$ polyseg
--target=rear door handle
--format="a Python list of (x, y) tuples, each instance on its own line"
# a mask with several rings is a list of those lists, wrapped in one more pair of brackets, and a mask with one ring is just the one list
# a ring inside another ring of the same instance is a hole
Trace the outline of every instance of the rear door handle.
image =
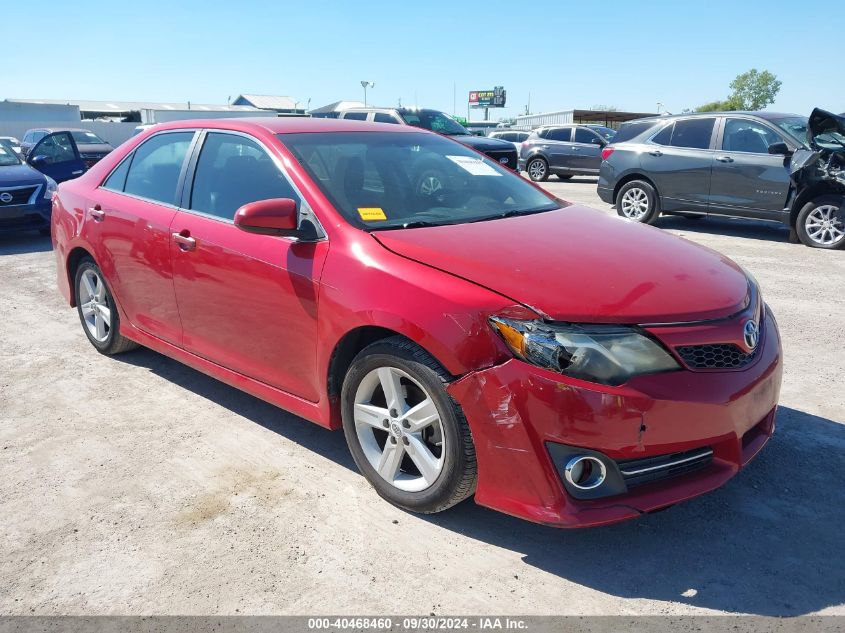
[(89, 208), (88, 212), (90, 217), (95, 221), (100, 222), (104, 220), (106, 213), (102, 209), (99, 204), (95, 204), (93, 207)]
[(177, 243), (180, 249), (184, 251), (192, 251), (196, 249), (196, 240), (190, 236), (189, 231), (183, 231), (178, 233), (176, 232), (172, 233), (173, 240)]
[(717, 156), (716, 159), (717, 161), (725, 163), (729, 163), (734, 162), (733, 158), (729, 156)]
[(648, 154), (652, 156), (659, 157), (663, 155), (662, 151), (658, 150), (653, 150), (648, 152)]

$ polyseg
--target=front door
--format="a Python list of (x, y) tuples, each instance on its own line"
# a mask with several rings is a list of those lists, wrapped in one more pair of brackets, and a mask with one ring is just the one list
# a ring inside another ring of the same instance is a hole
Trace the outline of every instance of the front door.
[(712, 140), (716, 118), (695, 118), (677, 120), (666, 126), (649, 141), (647, 150), (641, 155), (641, 167), (654, 181), (661, 199), (661, 207), (663, 211), (681, 210), (706, 211), (708, 207), (713, 157)]
[(242, 374), (311, 401), (319, 400), (316, 364), (317, 297), (320, 273), (328, 248), (328, 242), (299, 243), (291, 239), (243, 232), (232, 223), (237, 208), (251, 201), (274, 198), (292, 198), (300, 205), (306, 204), (265, 149), (252, 138), (232, 133), (208, 132), (196, 162), (193, 184), (171, 226), (171, 246), (176, 294), (184, 333), (183, 344), (188, 351)]
[(38, 142), (27, 155), (27, 163), (34, 168), (48, 176), (58, 183), (78, 177), (86, 171), (86, 166), (70, 133), (66, 132), (57, 132), (47, 135)]
[(738, 117), (727, 117), (724, 122), (719, 151), (715, 153), (713, 161), (710, 203), (710, 212), (730, 215), (741, 210), (743, 216), (780, 220), (789, 217), (785, 209), (790, 188), (789, 159), (782, 155), (772, 155), (768, 153), (768, 145), (788, 141), (766, 125), (753, 119)]

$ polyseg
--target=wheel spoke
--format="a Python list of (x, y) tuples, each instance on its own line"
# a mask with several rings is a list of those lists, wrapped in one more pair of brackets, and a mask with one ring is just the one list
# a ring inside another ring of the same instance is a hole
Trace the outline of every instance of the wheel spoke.
[(105, 339), (106, 335), (106, 324), (104, 318), (99, 313), (95, 313), (95, 324), (96, 336), (98, 340)]
[(98, 304), (96, 308), (98, 312), (105, 322), (105, 325), (110, 327), (111, 321), (110, 309), (106, 306), (102, 304)]
[(385, 444), (377, 469), (378, 473), (386, 480), (392, 483), (396, 477), (400, 467), (404, 453), (403, 444), (399, 443), (394, 444), (389, 439)]
[(375, 427), (384, 430), (383, 421), (389, 418), (389, 413), (387, 409), (364, 403), (356, 403), (354, 406), (354, 418), (357, 423)]
[(402, 392), (402, 387), (400, 381), (400, 376), (388, 367), (382, 367), (378, 369), (379, 381), (383, 390), (388, 410), (395, 410), (399, 415), (403, 414), (407, 408)]
[(426, 399), (408, 410), (400, 419), (409, 423), (409, 432), (418, 432), (424, 428), (439, 420), (439, 415), (436, 406), (431, 398)]
[(82, 275), (82, 280), (85, 287), (85, 291), (87, 292), (88, 298), (95, 298), (96, 294), (95, 288), (88, 273)]
[(414, 435), (406, 435), (409, 441), (407, 449), (408, 455), (419, 470), (427, 485), (431, 485), (436, 479), (440, 471), (439, 460), (431, 452), (423, 441)]
[(82, 312), (83, 316), (87, 317), (91, 315), (95, 312), (95, 304), (94, 300), (92, 300), (87, 302), (80, 305)]

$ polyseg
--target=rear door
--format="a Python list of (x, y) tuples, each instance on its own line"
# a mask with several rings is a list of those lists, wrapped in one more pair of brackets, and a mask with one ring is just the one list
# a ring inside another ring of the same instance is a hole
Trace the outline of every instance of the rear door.
[(785, 209), (790, 188), (789, 159), (782, 155), (772, 155), (768, 153), (768, 146), (775, 143), (784, 142), (794, 150), (795, 144), (760, 120), (747, 117), (729, 116), (724, 118), (718, 142), (719, 149), (713, 157), (710, 203), (710, 212), (729, 215), (734, 214), (765, 219), (783, 220), (788, 213)]
[(545, 152), (549, 159), (550, 168), (559, 169), (567, 170), (571, 168), (572, 148), (572, 126), (553, 128), (546, 131), (543, 147)]
[(572, 145), (573, 149), (571, 161), (572, 168), (585, 173), (598, 173), (601, 162), (601, 150), (604, 144), (600, 136), (588, 128), (584, 127), (576, 127), (574, 133), (573, 141)]
[(183, 194), (182, 207), (172, 225), (171, 247), (175, 287), (184, 334), (184, 347), (191, 352), (226, 368), (311, 401), (320, 399), (316, 366), (317, 297), (319, 279), (329, 242), (300, 243), (292, 239), (244, 232), (232, 223), (236, 209), (251, 201), (274, 198), (294, 198), (300, 210), (306, 203), (267, 148), (250, 136), (232, 132), (208, 131), (188, 176), (191, 187)]
[(716, 117), (696, 117), (688, 119), (680, 119), (666, 125), (649, 140), (641, 157), (641, 165), (645, 174), (654, 181), (661, 199), (661, 207), (664, 211), (679, 210), (689, 210), (705, 212), (708, 208), (713, 158)]
[(45, 136), (32, 147), (27, 157), (27, 163), (34, 168), (50, 177), (57, 182), (61, 182), (75, 178), (83, 174), (86, 170), (85, 163), (81, 157), (75, 142), (69, 132), (56, 132)]
[(144, 141), (113, 170), (98, 189), (85, 212), (85, 238), (100, 250), (95, 254), (128, 321), (138, 328), (174, 345), (181, 345), (182, 330), (175, 298), (170, 247), (170, 226), (175, 216), (190, 148), (195, 138), (195, 131), (178, 130), (159, 133)]

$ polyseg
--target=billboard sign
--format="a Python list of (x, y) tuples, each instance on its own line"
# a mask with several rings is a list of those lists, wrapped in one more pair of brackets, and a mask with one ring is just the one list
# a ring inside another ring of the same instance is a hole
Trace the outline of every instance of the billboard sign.
[(491, 90), (486, 90), (470, 91), (469, 96), (469, 103), (470, 107), (479, 108), (488, 108), (505, 107), (506, 99), (506, 92), (503, 87), (499, 86)]

